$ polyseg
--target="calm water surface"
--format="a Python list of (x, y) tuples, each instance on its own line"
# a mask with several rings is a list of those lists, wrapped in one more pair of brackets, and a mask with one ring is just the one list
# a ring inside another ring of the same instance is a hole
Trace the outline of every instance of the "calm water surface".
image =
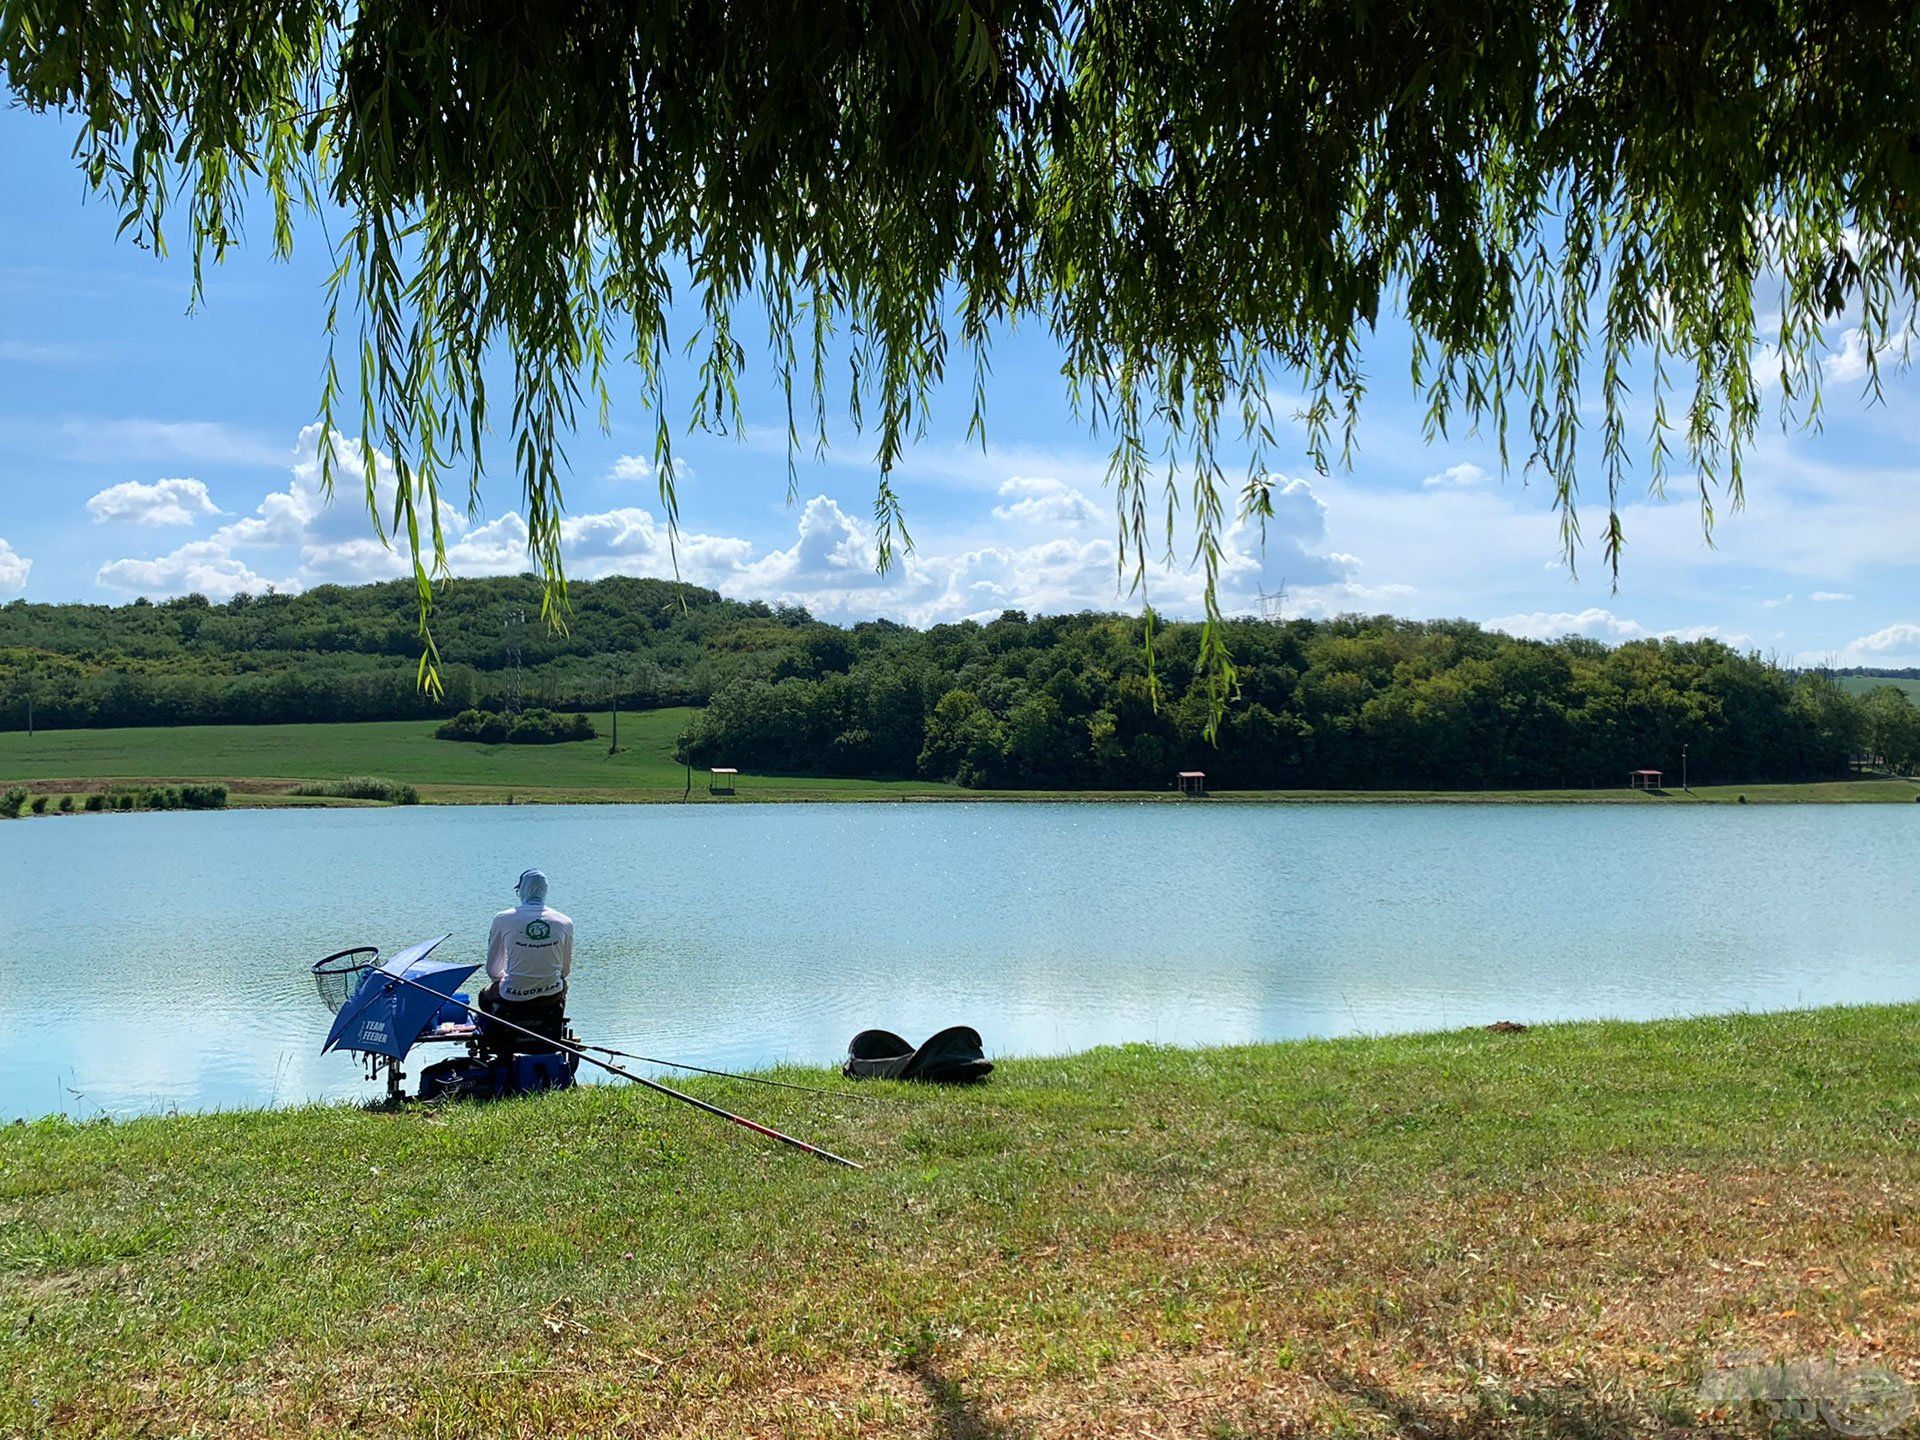
[(1501, 1018), (1636, 1017), (1920, 997), (1920, 942), (1912, 922), (1920, 807), (1589, 807), (748, 804), (698, 807), (452, 808), (106, 816), (0, 825), (11, 934), (0, 964), (0, 1116), (231, 1107), (367, 1094), (351, 1060), (316, 1054), (329, 1022), (306, 971), (313, 958), (353, 943), (393, 950), (427, 934), (454, 932), (441, 954), (480, 957), (487, 923), (523, 867), (542, 866), (579, 933), (571, 1012), (588, 1039), (728, 1067), (781, 1061), (835, 1062), (853, 1031), (876, 1024), (918, 1038), (949, 1022), (976, 1024), (993, 1054), (1048, 1053), (1129, 1040), (1194, 1043), (1463, 1026)]

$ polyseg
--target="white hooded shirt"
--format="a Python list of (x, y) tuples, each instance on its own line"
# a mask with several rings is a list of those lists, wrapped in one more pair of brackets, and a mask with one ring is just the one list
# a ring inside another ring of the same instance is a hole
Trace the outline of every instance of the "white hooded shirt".
[(545, 904), (545, 881), (532, 871), (527, 878), (538, 878), (538, 885), (521, 883), (522, 903), (497, 914), (492, 921), (487, 954), (487, 973), (498, 985), (501, 999), (513, 1002), (536, 1000), (560, 994), (565, 990), (573, 956), (573, 923), (569, 917)]

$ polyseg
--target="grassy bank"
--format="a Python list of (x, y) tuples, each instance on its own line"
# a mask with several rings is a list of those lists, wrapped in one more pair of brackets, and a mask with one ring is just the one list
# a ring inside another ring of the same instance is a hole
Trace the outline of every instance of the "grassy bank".
[[(17, 782), (40, 794), (81, 796), (112, 783), (125, 786), (213, 779), (228, 784), (232, 805), (340, 803), (290, 795), (299, 782), (371, 774), (414, 786), (427, 803), (593, 803), (679, 800), (688, 793), (688, 772), (672, 758), (677, 738), (692, 712), (685, 708), (621, 715), (621, 753), (609, 755), (610, 716), (595, 717), (602, 739), (551, 745), (482, 745), (436, 740), (433, 722), (414, 721), (266, 726), (200, 726), (0, 733), (0, 789)], [(1282, 802), (1630, 803), (1635, 804), (1736, 803), (1743, 794), (1752, 802), (1914, 802), (1920, 785), (1909, 779), (1866, 778), (1788, 785), (1700, 786), (1651, 794), (1626, 790), (1348, 791), (1314, 790), (1219, 792), (1213, 799)], [(736, 800), (779, 801), (937, 799), (1179, 799), (1169, 791), (985, 792), (926, 782), (747, 775), (738, 780)], [(693, 772), (691, 799), (709, 800), (705, 771)]]
[(101, 1124), (39, 1123), (0, 1133), (0, 1434), (557, 1436), (1612, 1435), (1773, 1430), (1765, 1413), (1699, 1400), (1715, 1356), (1831, 1357), (1920, 1377), (1911, 1223), (1920, 1188), (1920, 1007), (1888, 1007), (1638, 1025), (1605, 1024), (1183, 1052), (1138, 1048), (1006, 1065), (986, 1088), (956, 1093), (887, 1089), (885, 1103), (828, 1102), (720, 1081), (696, 1089), (869, 1162), (863, 1173), (839, 1171), (635, 1090), (604, 1089), (500, 1106), (386, 1114), (340, 1108)]

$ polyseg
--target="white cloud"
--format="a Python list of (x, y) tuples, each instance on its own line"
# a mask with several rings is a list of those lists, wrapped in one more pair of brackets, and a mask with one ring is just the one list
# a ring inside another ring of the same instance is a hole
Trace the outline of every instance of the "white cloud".
[(1888, 625), (1877, 631), (1849, 642), (1836, 653), (1801, 656), (1801, 662), (1807, 664), (1833, 663), (1841, 666), (1861, 666), (1873, 668), (1905, 668), (1920, 666), (1920, 624), (1902, 622)]
[(1841, 348), (1827, 353), (1822, 362), (1822, 370), (1825, 378), (1846, 382), (1865, 378), (1868, 372), (1868, 355), (1867, 338), (1863, 329), (1856, 327), (1847, 330), (1843, 335)]
[(1882, 652), (1920, 646), (1920, 625), (1909, 623), (1895, 623), (1856, 641), (1849, 647), (1874, 652)]
[[(754, 546), (744, 539), (684, 531), (671, 543), (666, 524), (638, 506), (565, 518), (561, 527), (563, 555), (568, 575), (589, 580), (615, 574), (671, 577), (676, 573), (690, 582), (711, 586), (739, 573), (752, 558)], [(526, 523), (516, 512), (477, 528), (448, 547), (449, 564), (456, 574), (473, 575), (516, 573), (529, 569)]]
[(1448, 467), (1442, 471), (1426, 476), (1421, 482), (1423, 487), (1429, 489), (1478, 486), (1489, 481), (1493, 477), (1486, 469), (1469, 462), (1462, 462)]
[[(154, 558), (131, 557), (110, 561), (98, 571), (98, 583), (123, 592), (156, 596), (199, 591), (216, 600), (269, 587), (295, 591), (320, 583), (354, 584), (410, 574), (410, 558), (377, 536), (366, 498), (366, 458), (361, 446), (337, 435), (330, 437), (337, 494), (331, 501), (324, 492), (318, 450), (320, 427), (310, 426), (301, 432), (287, 488), (267, 494), (253, 514), (230, 522), (200, 540)], [(392, 514), (398, 484), (389, 459), (376, 451), (373, 508), (384, 520)], [(451, 540), (466, 529), (466, 519), (443, 502), (440, 522)]]
[(149, 483), (130, 481), (120, 483), (99, 491), (86, 502), (86, 509), (96, 522), (119, 521), (146, 526), (171, 526), (190, 525), (198, 518), (222, 513), (212, 502), (205, 485), (195, 478), (168, 478)]
[(1816, 603), (1830, 603), (1847, 602), (1853, 600), (1854, 596), (1848, 593), (1827, 591), (1816, 591), (1811, 594), (1810, 599)]
[(614, 481), (630, 482), (647, 480), (653, 475), (653, 468), (649, 460), (640, 454), (618, 456), (607, 472), (607, 478)]
[(16, 553), (5, 539), (0, 539), (0, 594), (17, 594), (25, 590), (33, 562)]
[(1795, 598), (1792, 592), (1780, 597), (1766, 599), (1761, 602), (1762, 608), (1779, 608), (1793, 603)]
[(164, 596), (196, 592), (222, 601), (240, 592), (259, 592), (271, 588), (292, 588), (258, 574), (214, 540), (195, 541), (154, 559), (125, 558), (106, 563), (97, 574), (98, 583), (130, 594)]
[[(1867, 331), (1864, 326), (1852, 326), (1842, 333), (1840, 347), (1827, 353), (1821, 360), (1822, 375), (1827, 379), (1848, 382), (1866, 379), (1869, 373), (1870, 350)], [(1908, 349), (1919, 336), (1911, 330), (1895, 329), (1871, 354), (1884, 380), (1902, 365)]]
[(999, 486), (998, 494), (1009, 502), (992, 508), (993, 517), (1003, 521), (1031, 524), (1056, 529), (1100, 524), (1105, 517), (1084, 492), (1057, 479), (1014, 476)]
[(1650, 632), (1638, 622), (1618, 616), (1608, 609), (1590, 607), (1580, 611), (1537, 611), (1489, 619), (1485, 623), (1488, 628), (1521, 638), (1548, 640), (1570, 635), (1581, 635), (1612, 640), (1645, 638)]
[[(1002, 485), (1012, 523), (1041, 532), (899, 552), (886, 574), (878, 573), (873, 527), (821, 494), (801, 507), (791, 544), (767, 548), (740, 537), (683, 530), (670, 550), (666, 524), (644, 508), (628, 507), (564, 519), (561, 546), (568, 574), (587, 580), (613, 574), (671, 576), (679, 577), (732, 596), (803, 605), (822, 618), (849, 621), (884, 615), (920, 625), (996, 615), (1007, 608), (1054, 612), (1131, 604), (1112, 538), (1087, 532), (1104, 517), (1086, 494), (1061, 482), (1023, 478)], [(1222, 604), (1231, 613), (1253, 611), (1258, 591), (1290, 583), (1290, 613), (1333, 613), (1408, 593), (1404, 586), (1361, 586), (1353, 557), (1320, 552), (1325, 509), (1304, 479), (1277, 483), (1264, 549), (1257, 527), (1240, 525), (1225, 536), (1221, 580)], [(508, 515), (468, 532), (449, 548), (449, 562), (459, 575), (513, 573), (527, 568), (525, 524), (518, 515)], [(1163, 565), (1149, 559), (1147, 596), (1169, 616), (1198, 614), (1203, 584), (1201, 573), (1185, 564)]]
[(1754, 641), (1748, 634), (1725, 634), (1719, 626), (1707, 625), (1654, 629), (1602, 607), (1590, 607), (1580, 611), (1538, 611), (1495, 618), (1484, 622), (1487, 628), (1520, 638), (1548, 640), (1574, 635), (1581, 635), (1613, 642), (1654, 638), (1689, 640), (1714, 638), (1738, 649), (1750, 647)]

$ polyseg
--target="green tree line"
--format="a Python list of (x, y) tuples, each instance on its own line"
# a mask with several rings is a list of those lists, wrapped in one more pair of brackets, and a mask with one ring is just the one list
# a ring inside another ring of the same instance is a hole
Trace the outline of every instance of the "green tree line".
[(1828, 777), (1865, 752), (1906, 773), (1920, 765), (1920, 711), (1891, 684), (1854, 696), (1827, 674), (1790, 672), (1715, 641), (1524, 641), (1462, 621), (1411, 622), (1384, 617), (1226, 623), (1240, 684), (1215, 745), (1204, 737), (1211, 706), (1199, 625), (1159, 624), (1149, 653), (1137, 618), (1095, 613), (969, 621), (917, 630), (885, 620), (833, 627), (797, 608), (736, 601), (693, 587), (628, 576), (572, 585), (569, 627), (553, 632), (537, 620), (540, 581), (530, 576), (461, 581), (438, 602), (447, 692), (433, 699), (417, 687), (413, 589), (405, 582), (248, 597), (215, 606), (200, 596), (123, 606), (12, 604), (0, 608), (0, 728), (53, 727), (416, 718), (543, 707), (570, 710), (686, 704), (704, 707), (684, 740), (688, 759), (767, 772), (927, 778), (987, 787), (1164, 786), (1178, 768), (1202, 768), (1215, 788), (1609, 786), (1642, 765), (1674, 770), (1685, 745), (1692, 779), (1731, 783)]
[(1198, 626), (1172, 624), (1156, 631), (1150, 677), (1136, 622), (1112, 616), (1027, 617), (1013, 612), (995, 621), (908, 632), (847, 659), (834, 638), (822, 637), (785, 663), (797, 673), (737, 681), (717, 692), (690, 734), (690, 759), (770, 770), (948, 779), (980, 787), (1166, 786), (1178, 768), (1204, 769), (1213, 788), (1395, 788), (1574, 787), (1621, 785), (1628, 770), (1648, 766), (1676, 772), (1685, 745), (1693, 779), (1731, 783), (1828, 777), (1847, 771), (1852, 756), (1868, 751), (1907, 772), (1920, 760), (1920, 712), (1892, 685), (1856, 698), (1823, 673), (1793, 674), (1714, 641), (1645, 640), (1613, 647), (1589, 639), (1520, 640), (1461, 621), (1412, 622), (1377, 616), (1283, 623), (1227, 622), (1241, 686), (1214, 745), (1204, 738), (1210, 709)]

